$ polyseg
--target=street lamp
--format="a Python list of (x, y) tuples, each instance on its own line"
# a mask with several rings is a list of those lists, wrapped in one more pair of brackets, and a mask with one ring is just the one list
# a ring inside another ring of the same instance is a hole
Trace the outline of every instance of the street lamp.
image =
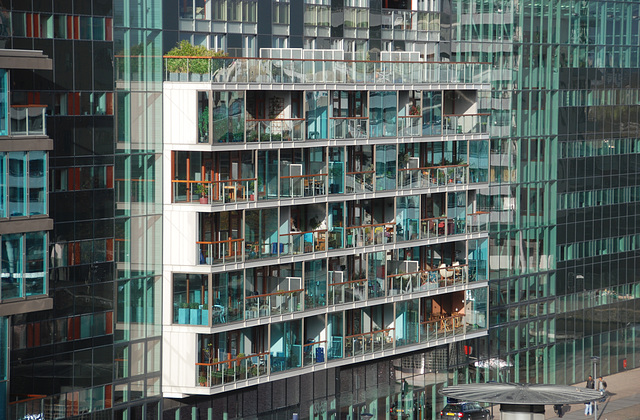
[[(600, 358), (599, 356), (593, 356), (592, 355), (591, 360), (593, 364), (593, 370), (594, 386), (594, 390), (596, 389), (597, 373), (597, 363), (599, 362)], [(597, 400), (593, 402), (593, 409), (594, 419), (596, 420), (598, 419), (597, 414)]]

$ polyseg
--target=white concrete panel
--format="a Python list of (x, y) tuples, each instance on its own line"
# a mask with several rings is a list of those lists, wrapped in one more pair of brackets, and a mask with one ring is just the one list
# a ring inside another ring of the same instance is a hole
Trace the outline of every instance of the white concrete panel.
[(163, 387), (192, 387), (196, 385), (196, 364), (197, 359), (196, 348), (196, 334), (192, 332), (182, 331), (177, 331), (175, 330), (163, 332), (163, 362), (162, 375)]
[(165, 266), (170, 265), (197, 265), (196, 239), (197, 231), (196, 227), (197, 223), (197, 213), (194, 211), (186, 211), (176, 210), (165, 207), (163, 229), (163, 263)]
[[(163, 122), (164, 126), (164, 144), (197, 144), (197, 90), (193, 88), (187, 89), (180, 87), (181, 83), (164, 83), (164, 96), (163, 100), (164, 114)], [(187, 87), (192, 84), (186, 84)]]

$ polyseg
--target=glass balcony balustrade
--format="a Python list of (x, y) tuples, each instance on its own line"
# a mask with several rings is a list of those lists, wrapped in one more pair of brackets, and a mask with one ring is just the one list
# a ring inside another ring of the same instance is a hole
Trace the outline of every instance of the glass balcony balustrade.
[(346, 227), (346, 248), (359, 247), (369, 245), (380, 245), (393, 243), (395, 239), (394, 223), (382, 223), (378, 224), (374, 224)]
[(25, 105), (21, 106), (17, 105), (13, 105), (10, 109), (10, 134), (13, 136), (25, 136), (46, 135), (45, 114), (46, 105)]
[(489, 122), (490, 114), (486, 113), (487, 114), (474, 114), (452, 115), (444, 115), (444, 123), (442, 129), (442, 135), (459, 134), (484, 134), (488, 133)]
[(356, 193), (373, 192), (374, 188), (375, 170), (367, 170), (369, 171), (346, 172), (345, 181), (345, 193)]
[(423, 135), (422, 120), (422, 116), (409, 115), (411, 116), (398, 116), (398, 135), (402, 137), (418, 137)]
[[(302, 83), (396, 84), (448, 84), (491, 83), (491, 69), (488, 63), (417, 62), (398, 62), (339, 60), (236, 58), (211, 58), (171, 57), (165, 56), (165, 81), (195, 81), (210, 80), (214, 83), (281, 83), (285, 84)], [(210, 73), (202, 75), (188, 72), (183, 74), (169, 73), (169, 60), (187, 60), (187, 70), (191, 62), (209, 60)]]
[(306, 197), (318, 196), (327, 194), (327, 173), (317, 173), (319, 174), (280, 176), (280, 197), (283, 198)]
[(245, 380), (268, 375), (268, 369), (270, 354), (266, 352), (236, 357), (221, 361), (212, 358), (210, 362), (204, 362), (196, 363), (196, 382), (198, 386), (209, 387), (231, 383), (241, 380)]
[(442, 187), (455, 184), (467, 184), (469, 181), (469, 165), (465, 164), (463, 165), (457, 165), (433, 167), (412, 168), (406, 169), (399, 169), (398, 184), (399, 189)]
[(390, 328), (386, 329), (369, 332), (345, 336), (345, 357), (351, 357), (363, 355), (385, 350), (391, 350), (394, 346), (394, 340), (393, 338), (395, 330), (394, 328)]
[(244, 259), (243, 251), (244, 247), (244, 239), (240, 238), (241, 239), (231, 239), (220, 241), (196, 241), (197, 255), (199, 255), (199, 264), (206, 264), (211, 265), (216, 264), (235, 263), (242, 262)]
[(268, 142), (291, 141), (302, 141), (304, 138), (304, 128), (305, 120), (297, 118), (295, 119), (247, 119), (245, 124), (246, 138), (246, 142)]
[(467, 220), (466, 224), (468, 233), (487, 232), (488, 228), (490, 213), (488, 212), (477, 212), (472, 214), (467, 215)]
[(421, 220), (420, 239), (429, 239), (440, 238), (452, 235), (461, 234), (465, 233), (465, 220), (463, 219), (449, 218), (445, 216), (441, 217), (427, 218)]
[(245, 297), (245, 319), (253, 319), (261, 317), (287, 314), (303, 310), (302, 304), (304, 289), (296, 289), (292, 290), (279, 290), (271, 293), (259, 294)]
[(173, 194), (173, 202), (197, 202), (201, 204), (220, 204), (242, 202), (255, 201), (255, 184), (258, 178), (248, 178), (244, 179), (236, 179), (216, 181), (196, 181), (172, 180)]
[(264, 376), (288, 370), (325, 364), (330, 360), (355, 357), (401, 348), (405, 346), (426, 343), (447, 338), (461, 337), (470, 332), (485, 329), (476, 322), (483, 317), (471, 310), (469, 314), (422, 314), (418, 317), (426, 321), (404, 321), (401, 331), (394, 327), (367, 332), (331, 337), (331, 347), (325, 340), (308, 342), (301, 346), (297, 344), (288, 358), (280, 353), (261, 352), (248, 355), (241, 354), (236, 357), (228, 356), (224, 361), (205, 356), (203, 362), (196, 362), (196, 372), (195, 385), (203, 387), (213, 387)]
[(280, 255), (295, 255), (322, 251), (326, 251), (326, 245), (327, 229), (319, 229), (319, 230), (300, 232), (293, 232), (280, 235), (280, 242), (283, 246)]
[(368, 136), (367, 132), (368, 118), (364, 117), (333, 117), (329, 119), (329, 133), (331, 139), (358, 139), (367, 138)]

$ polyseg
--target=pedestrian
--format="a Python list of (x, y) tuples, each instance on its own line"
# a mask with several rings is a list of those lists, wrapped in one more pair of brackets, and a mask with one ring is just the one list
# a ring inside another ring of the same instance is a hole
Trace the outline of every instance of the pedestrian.
[[(585, 416), (593, 415), (592, 414), (593, 407), (591, 402), (587, 402), (586, 404), (585, 402)], [(589, 389), (595, 389), (595, 384), (592, 376), (590, 374), (589, 376), (586, 383), (586, 388)]]
[(598, 380), (598, 390), (599, 390), (602, 397), (599, 401), (604, 402), (606, 398), (606, 392), (607, 384), (601, 375)]

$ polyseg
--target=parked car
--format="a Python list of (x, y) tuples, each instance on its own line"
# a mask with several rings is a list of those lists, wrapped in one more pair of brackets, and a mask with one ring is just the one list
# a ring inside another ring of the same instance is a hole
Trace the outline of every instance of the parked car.
[(476, 420), (485, 419), (491, 419), (490, 412), (479, 404), (474, 402), (462, 402), (460, 403), (450, 403), (446, 405), (440, 413), (440, 419), (453, 419), (451, 418)]

